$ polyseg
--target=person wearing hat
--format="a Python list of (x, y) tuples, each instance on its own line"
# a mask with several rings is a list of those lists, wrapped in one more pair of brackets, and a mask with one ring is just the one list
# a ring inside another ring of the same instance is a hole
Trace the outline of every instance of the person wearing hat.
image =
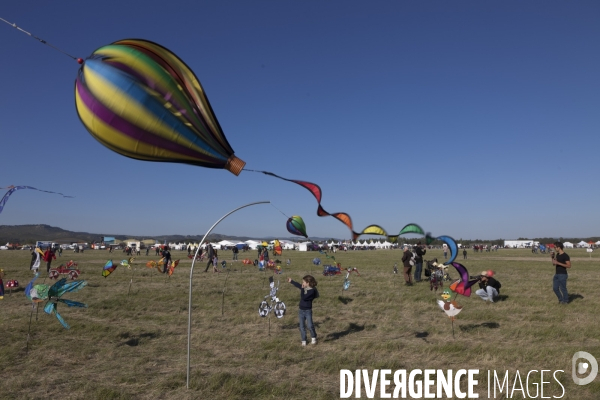
[(476, 293), (482, 300), (487, 301), (489, 300), (492, 303), (494, 303), (494, 299), (498, 297), (501, 286), (500, 282), (493, 278), (494, 274), (490, 269), (489, 271), (482, 271), (479, 280), (479, 285), (480, 289), (477, 290)]
[(415, 248), (415, 269), (414, 278), (415, 282), (419, 282), (422, 280), (421, 275), (422, 275), (423, 257), (426, 253), (426, 251), (422, 245), (421, 242), (418, 242), (416, 247)]

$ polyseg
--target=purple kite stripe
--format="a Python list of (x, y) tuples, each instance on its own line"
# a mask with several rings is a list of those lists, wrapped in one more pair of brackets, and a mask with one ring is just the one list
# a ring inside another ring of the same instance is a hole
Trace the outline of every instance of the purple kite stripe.
[(160, 149), (165, 149), (182, 155), (189, 156), (201, 162), (203, 161), (209, 163), (211, 162), (225, 165), (227, 158), (218, 159), (215, 157), (210, 157), (158, 136), (144, 130), (130, 123), (110, 110), (92, 96), (78, 78), (76, 83), (79, 94), (83, 102), (93, 113), (98, 118), (108, 125), (128, 136)]
[[(102, 62), (112, 65), (115, 68), (125, 73), (130, 75), (162, 95), (165, 100), (170, 102), (174, 106), (176, 110), (180, 112), (185, 120), (197, 128), (199, 129), (198, 122), (204, 130), (214, 137), (214, 136), (208, 126), (204, 122), (199, 111), (197, 106), (187, 93), (183, 93), (190, 104), (191, 108), (195, 115), (195, 121), (191, 120), (185, 108), (175, 100), (170, 100), (174, 97), (171, 92), (166, 93), (161, 91), (155, 81), (151, 80), (126, 64), (110, 60), (111, 61), (106, 60)], [(182, 81), (181, 85), (189, 92), (186, 84)], [(173, 90), (177, 90), (176, 86)], [(161, 67), (165, 68), (162, 64)]]

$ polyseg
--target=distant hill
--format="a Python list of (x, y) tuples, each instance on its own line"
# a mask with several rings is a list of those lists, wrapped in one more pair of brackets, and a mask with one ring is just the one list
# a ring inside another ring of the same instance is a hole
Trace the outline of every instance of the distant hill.
[[(109, 233), (74, 232), (43, 224), (38, 225), (0, 225), (0, 244), (17, 242), (21, 244), (33, 244), (37, 241), (53, 241), (59, 243), (86, 242), (91, 243), (100, 241), (102, 237), (106, 236), (113, 237), (118, 241), (133, 238), (137, 238), (141, 240), (148, 239), (153, 239), (162, 242), (172, 243), (194, 241), (200, 241), (204, 235), (172, 235), (150, 236), (129, 235)], [(249, 237), (233, 236), (218, 234), (210, 234), (209, 239), (214, 242), (223, 240), (238, 241), (242, 241), (253, 239)], [(277, 239), (282, 239), (298, 241), (303, 238), (296, 237), (290, 238), (283, 238), (281, 237)], [(311, 238), (311, 240), (320, 241), (327, 240), (323, 238)], [(272, 236), (259, 239), (269, 240), (274, 239)]]

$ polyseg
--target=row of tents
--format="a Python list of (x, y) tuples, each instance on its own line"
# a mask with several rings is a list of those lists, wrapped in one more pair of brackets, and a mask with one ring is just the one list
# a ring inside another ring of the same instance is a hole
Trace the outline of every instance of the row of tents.
[[(286, 240), (278, 240), (279, 244), (283, 250), (297, 250), (302, 251), (315, 250), (315, 246), (322, 248), (326, 247), (331, 248), (338, 246), (357, 247), (365, 247), (380, 249), (389, 249), (398, 246), (387, 241), (382, 242), (368, 241), (363, 241), (349, 242), (345, 243), (332, 241), (323, 245), (317, 245), (310, 241), (300, 242), (294, 242)], [(259, 246), (270, 247), (277, 245), (277, 240), (273, 240), (268, 242), (264, 241), (248, 240), (246, 241), (234, 242), (227, 240), (211, 243), (213, 248), (218, 249), (224, 249), (231, 248), (235, 246), (241, 249), (246, 247), (252, 250), (256, 250)], [(187, 250), (187, 247), (198, 248), (199, 242), (191, 243), (169, 243), (168, 245), (171, 249), (178, 250)]]

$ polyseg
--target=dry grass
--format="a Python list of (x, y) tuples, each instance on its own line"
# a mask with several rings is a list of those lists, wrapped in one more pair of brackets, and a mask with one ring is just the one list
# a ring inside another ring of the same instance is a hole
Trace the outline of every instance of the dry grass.
[[(339, 253), (335, 257), (345, 267), (358, 267), (362, 276), (351, 275), (351, 290), (341, 293), (343, 277), (323, 277), (310, 261), (317, 253), (285, 252), (281, 259), (292, 258), (292, 265), (281, 276), (280, 298), (288, 305), (288, 314), (281, 320), (270, 320), (258, 317), (258, 304), (268, 292), (268, 275), (236, 262), (226, 284), (224, 314), (220, 313), (225, 274), (203, 273), (203, 263), (195, 268), (193, 319), (191, 389), (186, 389), (187, 314), (190, 260), (182, 253), (173, 255), (183, 260), (170, 280), (142, 266), (150, 257), (138, 257), (131, 295), (127, 296), (131, 272), (121, 266), (105, 280), (99, 273), (109, 253), (89, 250), (82, 255), (64, 252), (60, 263), (74, 257), (89, 284), (83, 291), (64, 297), (88, 303), (89, 309), (59, 309), (72, 328), (68, 331), (46, 313), (33, 314), (29, 352), (25, 352), (31, 307), (22, 290), (31, 277), (28, 251), (0, 251), (0, 267), (5, 269), (5, 280), (18, 279), (22, 287), (0, 301), (0, 366), (0, 398), (7, 399), (87, 398), (96, 399), (267, 399), (330, 399), (339, 397), (339, 369), (480, 369), (478, 388), (481, 398), (487, 398), (487, 370), (527, 373), (531, 369), (565, 370), (557, 376), (566, 389), (566, 399), (599, 399), (599, 380), (587, 386), (575, 386), (571, 379), (571, 356), (579, 349), (600, 356), (600, 345), (596, 318), (600, 304), (597, 294), (599, 257), (578, 249), (569, 251), (574, 266), (567, 284), (574, 299), (568, 306), (559, 306), (552, 289), (553, 268), (547, 255), (535, 255), (526, 250), (503, 250), (492, 253), (473, 253), (463, 262), (473, 275), (483, 269), (494, 269), (502, 285), (503, 302), (486, 304), (476, 296), (456, 299), (465, 307), (456, 322), (453, 340), (450, 321), (435, 304), (437, 297), (424, 282), (409, 288), (401, 284), (402, 278), (391, 273), (394, 262), (400, 263), (401, 251), (386, 250)], [(317, 346), (301, 347), (296, 314), (299, 292), (284, 280), (289, 276), (297, 280), (310, 271), (317, 277), (321, 296), (315, 303), (313, 314), (320, 342)], [(545, 396), (561, 395), (559, 385), (546, 385)], [(430, 250), (425, 258), (442, 257), (441, 251)], [(255, 252), (240, 253), (240, 258), (255, 258)], [(118, 252), (112, 259), (126, 258)]]

